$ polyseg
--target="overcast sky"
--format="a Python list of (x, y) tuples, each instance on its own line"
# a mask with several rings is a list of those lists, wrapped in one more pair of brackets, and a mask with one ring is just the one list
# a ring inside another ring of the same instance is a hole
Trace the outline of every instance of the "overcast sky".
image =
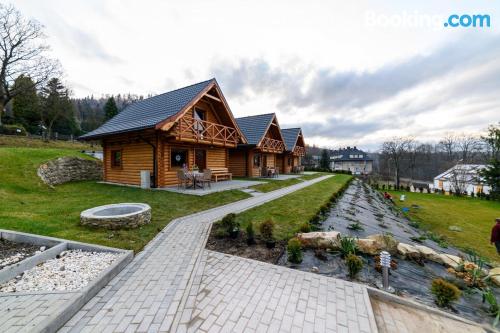
[[(256, 1), (70, 0), (19, 0), (12, 3), (26, 16), (37, 19), (45, 26), (52, 55), (60, 60), (65, 74), (64, 79), (78, 97), (119, 93), (156, 94), (214, 77), (218, 80), (233, 112), (237, 117), (262, 113), (277, 112), (282, 128), (301, 126), (304, 130), (306, 143), (332, 147), (352, 145), (375, 151), (386, 138), (402, 135), (412, 135), (421, 140), (436, 140), (447, 131), (477, 133), (500, 119), (500, 1), (490, 1), (406, 1)], [(491, 28), (444, 28), (443, 23), (450, 14), (490, 14)]]

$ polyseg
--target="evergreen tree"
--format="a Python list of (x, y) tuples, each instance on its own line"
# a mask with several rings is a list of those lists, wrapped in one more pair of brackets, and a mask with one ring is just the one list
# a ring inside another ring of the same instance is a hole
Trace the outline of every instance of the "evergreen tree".
[(481, 176), (485, 179), (485, 181), (491, 188), (490, 194), (494, 199), (500, 200), (500, 123), (497, 125), (491, 125), (488, 129), (488, 135), (485, 137), (483, 139), (489, 147), (491, 153), (491, 157), (489, 165), (486, 169), (481, 172)]
[(108, 120), (112, 118), (118, 114), (118, 109), (115, 100), (112, 95), (112, 97), (109, 98), (104, 106), (105, 117), (107, 121)]
[(41, 120), (47, 131), (48, 137), (51, 138), (54, 129), (63, 134), (77, 134), (79, 130), (75, 120), (75, 114), (74, 107), (69, 98), (69, 92), (64, 86), (58, 78), (52, 78), (42, 90), (42, 97), (43, 101), (41, 109)]
[(327, 149), (323, 149), (322, 152), (320, 162), (320, 167), (323, 169), (329, 169), (330, 167), (330, 161), (329, 154)]
[(12, 105), (13, 109), (14, 121), (15, 123), (23, 125), (27, 131), (33, 134), (39, 130), (40, 118), (40, 103), (34, 83), (30, 77), (21, 74), (14, 82), (14, 89), (18, 89), (23, 92), (14, 97)]

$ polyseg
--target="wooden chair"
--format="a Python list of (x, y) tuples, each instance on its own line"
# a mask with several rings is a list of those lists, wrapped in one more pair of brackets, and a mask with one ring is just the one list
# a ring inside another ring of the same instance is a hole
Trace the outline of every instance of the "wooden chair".
[(178, 172), (177, 173), (178, 189), (182, 187), (185, 189), (186, 189), (190, 181), (190, 178), (188, 177), (183, 169), (180, 169), (176, 171)]
[(212, 174), (212, 170), (208, 169), (206, 169), (203, 172), (203, 176), (197, 181), (201, 183), (202, 183), (203, 189), (205, 188), (205, 184), (208, 184), (209, 188), (211, 188), (211, 182)]

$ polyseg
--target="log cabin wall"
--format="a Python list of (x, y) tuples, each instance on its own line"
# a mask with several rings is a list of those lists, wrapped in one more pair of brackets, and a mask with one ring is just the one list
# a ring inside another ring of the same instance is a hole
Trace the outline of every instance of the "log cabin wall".
[[(150, 133), (146, 133), (140, 137), (136, 134), (111, 136), (103, 140), (104, 180), (109, 182), (133, 185), (140, 185), (140, 170), (147, 170), (153, 173), (153, 148), (147, 143), (142, 140), (144, 139), (148, 140), (154, 144), (156, 138)], [(113, 151), (121, 151), (122, 161), (120, 167), (113, 167), (112, 160)]]
[(241, 177), (246, 177), (247, 175), (247, 151), (245, 150), (230, 149), (228, 153), (229, 153), (229, 171), (234, 175), (232, 176)]

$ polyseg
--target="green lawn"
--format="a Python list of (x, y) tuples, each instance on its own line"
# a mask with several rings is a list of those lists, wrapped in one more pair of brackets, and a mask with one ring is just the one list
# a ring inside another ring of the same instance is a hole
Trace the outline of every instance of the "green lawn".
[[(499, 257), (497, 254), (494, 246), (490, 245), (490, 233), (494, 223), (494, 219), (500, 216), (500, 202), (489, 201), (470, 198), (463, 198), (441, 195), (391, 191), (391, 194), (395, 196), (397, 205), (403, 207), (409, 207), (413, 204), (419, 205), (420, 209), (411, 209), (408, 214), (411, 219), (420, 223), (423, 229), (431, 231), (445, 236), (450, 243), (462, 249), (471, 248), (494, 261), (498, 261)], [(456, 232), (448, 229), (451, 225), (462, 227), (462, 232)], [(407, 198), (403, 204), (397, 200), (401, 194), (405, 194)]]
[(102, 147), (99, 145), (91, 145), (87, 143), (77, 141), (73, 142), (60, 140), (55, 140), (45, 141), (38, 138), (34, 138), (23, 136), (16, 136), (0, 135), (0, 147), (18, 147), (41, 148), (58, 148), (63, 149), (86, 150), (102, 150)]
[[(303, 175), (298, 178), (293, 178), (285, 180), (279, 180), (267, 178), (261, 180), (267, 183), (261, 184), (250, 187), (257, 191), (266, 193), (272, 191), (285, 187), (297, 184), (305, 180), (313, 179), (324, 175), (326, 173), (318, 173), (310, 175)], [(255, 178), (236, 178), (242, 180), (248, 180), (255, 181)]]
[(276, 224), (275, 236), (279, 240), (286, 240), (292, 237), (303, 223), (308, 222), (311, 217), (315, 215), (320, 206), (327, 202), (333, 193), (339, 190), (351, 177), (347, 175), (335, 175), (335, 176), (319, 182), (308, 187), (247, 211), (241, 213), (237, 215), (237, 219), (240, 223), (243, 231), (251, 220), (253, 222), (256, 232), (258, 233), (258, 226), (265, 220), (271, 218)]
[[(164, 191), (151, 191), (134, 188), (101, 184), (92, 181), (68, 183), (51, 188), (42, 183), (36, 174), (36, 169), (42, 162), (62, 156), (81, 156), (77, 149), (27, 148), (0, 147), (0, 228), (15, 230), (128, 249), (139, 250), (174, 218), (228, 203), (249, 197), (249, 195), (240, 191), (226, 191), (201, 197), (178, 194)], [(95, 206), (120, 202), (146, 202), (152, 207), (152, 223), (135, 230), (109, 231), (79, 226), (79, 215), (81, 211)]]

